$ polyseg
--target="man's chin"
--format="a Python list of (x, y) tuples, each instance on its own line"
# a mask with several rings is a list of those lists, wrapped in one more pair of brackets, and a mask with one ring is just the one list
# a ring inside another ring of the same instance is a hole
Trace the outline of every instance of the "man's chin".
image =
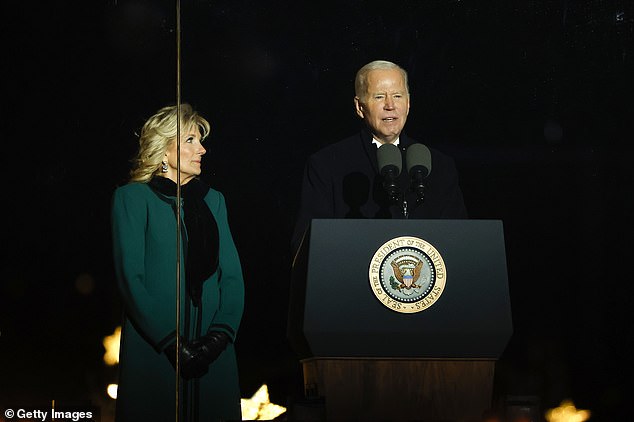
[(397, 139), (399, 138), (400, 132), (398, 133), (382, 134), (378, 137), (376, 138), (380, 140), (383, 142), (388, 143), (392, 143)]
[(385, 139), (390, 139), (394, 140), (394, 139), (398, 138), (402, 130), (402, 126), (398, 128), (389, 128), (385, 130), (381, 131), (380, 136)]

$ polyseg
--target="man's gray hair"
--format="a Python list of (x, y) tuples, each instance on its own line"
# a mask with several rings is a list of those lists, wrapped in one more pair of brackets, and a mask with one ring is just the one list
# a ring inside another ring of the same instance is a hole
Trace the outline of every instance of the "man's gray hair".
[(408, 77), (407, 72), (401, 67), (393, 62), (382, 60), (375, 60), (365, 65), (358, 70), (355, 79), (355, 95), (361, 99), (367, 94), (367, 76), (370, 71), (377, 70), (386, 70), (397, 69), (402, 73), (407, 91), (409, 95)]

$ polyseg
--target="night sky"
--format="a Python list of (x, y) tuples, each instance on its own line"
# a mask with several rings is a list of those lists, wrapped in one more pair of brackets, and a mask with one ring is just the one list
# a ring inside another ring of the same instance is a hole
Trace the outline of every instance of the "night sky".
[[(567, 399), (594, 413), (591, 421), (623, 420), (633, 383), (628, 375), (632, 287), (632, 140), (634, 109), (634, 9), (629, 1), (405, 1), (287, 2), (182, 0), (182, 97), (212, 123), (202, 177), (226, 196), (231, 227), (242, 261), (246, 287), (246, 307), (237, 345), (243, 396), (251, 396), (263, 382), (268, 384), (272, 401), (283, 405), (302, 392), (301, 368), (285, 338), (291, 260), (289, 243), (298, 204), (302, 170), (309, 153), (357, 132), (361, 123), (353, 111), (353, 81), (356, 70), (369, 61), (382, 58), (401, 64), (410, 74), (411, 108), (405, 133), (454, 157), (470, 217), (504, 221), (514, 334), (496, 369), (495, 397), (536, 396), (545, 410)], [(2, 7), (3, 75), (2, 82), (5, 174), (3, 275), (0, 287), (0, 403), (90, 402), (108, 408), (105, 385), (116, 381), (116, 369), (103, 366), (101, 340), (120, 324), (122, 311), (113, 271), (110, 231), (110, 199), (115, 188), (126, 181), (141, 124), (159, 108), (176, 102), (175, 1), (104, 0), (87, 2), (5, 2)]]

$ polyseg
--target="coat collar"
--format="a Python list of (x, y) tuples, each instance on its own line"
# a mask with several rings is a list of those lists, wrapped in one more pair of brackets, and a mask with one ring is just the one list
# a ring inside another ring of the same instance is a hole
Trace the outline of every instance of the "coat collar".
[[(177, 194), (176, 189), (177, 187), (175, 182), (167, 178), (159, 176), (154, 176), (148, 183), (149, 187), (160, 197), (164, 200), (174, 200)], [(198, 178), (194, 178), (187, 183), (181, 186), (181, 192), (182, 198), (190, 198), (201, 199), (205, 197), (209, 190), (209, 186), (200, 179)]]

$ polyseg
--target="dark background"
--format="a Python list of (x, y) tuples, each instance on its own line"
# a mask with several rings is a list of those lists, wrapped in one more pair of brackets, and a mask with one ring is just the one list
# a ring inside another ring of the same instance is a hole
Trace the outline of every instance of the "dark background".
[[(515, 334), (497, 365), (495, 395), (498, 402), (509, 396), (536, 396), (544, 410), (568, 399), (593, 413), (592, 421), (623, 420), (631, 391), (629, 360), (632, 240), (632, 135), (634, 111), (634, 14), (629, 1), (406, 1), (286, 2), (182, 0), (182, 97), (208, 118), (212, 125), (202, 177), (226, 195), (234, 237), (242, 259), (246, 286), (246, 309), (237, 345), (243, 394), (247, 398), (266, 382), (273, 402), (284, 405), (302, 393), (301, 369), (285, 339), (290, 263), (289, 242), (297, 207), (302, 168), (309, 153), (355, 132), (360, 126), (352, 107), (354, 73), (364, 64), (375, 59), (389, 59), (403, 65), (410, 75), (411, 111), (405, 132), (455, 157), (470, 217), (504, 221)], [(120, 324), (121, 310), (112, 265), (109, 216), (111, 192), (126, 180), (141, 124), (160, 107), (176, 102), (176, 12), (172, 1), (111, 0), (107, 1), (4, 2), (2, 6), (3, 76), (4, 178), (3, 271), (0, 294), (0, 404), (90, 401), (108, 411), (113, 402), (105, 397), (105, 385), (116, 381), (116, 369), (104, 366), (102, 340)]]

